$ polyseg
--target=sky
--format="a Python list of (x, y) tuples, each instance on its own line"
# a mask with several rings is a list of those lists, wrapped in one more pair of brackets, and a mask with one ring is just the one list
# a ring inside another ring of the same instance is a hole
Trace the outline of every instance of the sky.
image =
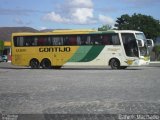
[(160, 9), (160, 0), (0, 0), (0, 27), (31, 27), (39, 30), (46, 29), (96, 29), (101, 26), (107, 24), (113, 26), (114, 26), (116, 19), (122, 15), (125, 14), (133, 15), (134, 13), (148, 15), (152, 16), (155, 19), (160, 20), (160, 13), (159, 15)]

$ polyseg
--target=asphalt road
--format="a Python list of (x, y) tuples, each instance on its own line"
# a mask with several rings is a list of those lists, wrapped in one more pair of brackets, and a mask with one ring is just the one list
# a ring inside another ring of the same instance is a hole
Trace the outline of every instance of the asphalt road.
[(4, 112), (10, 114), (63, 114), (122, 114), (120, 113), (129, 114), (160, 114), (160, 67), (131, 67), (124, 70), (112, 70), (109, 68), (63, 68), (59, 70), (49, 69), (50, 70), (40, 69), (35, 69), (35, 70), (23, 67), (19, 67), (10, 65), (10, 63), (0, 63), (0, 113)]

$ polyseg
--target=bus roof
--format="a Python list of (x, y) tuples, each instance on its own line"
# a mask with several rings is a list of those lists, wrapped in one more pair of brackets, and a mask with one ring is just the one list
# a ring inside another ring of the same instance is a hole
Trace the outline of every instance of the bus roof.
[(34, 33), (28, 32), (16, 33), (12, 33), (13, 37), (14, 35), (17, 36), (20, 35), (18, 36), (25, 35), (27, 36), (32, 35), (64, 35), (79, 34), (88, 34), (94, 32), (96, 32), (96, 30), (53, 30), (55, 31), (45, 32), (40, 32)]
[(34, 35), (32, 36), (37, 35), (72, 35), (76, 34), (74, 35), (79, 34), (100, 34), (115, 33), (143, 33), (143, 32), (131, 30), (112, 30), (104, 31), (90, 30), (53, 30), (55, 31), (47, 32), (39, 32), (35, 33), (27, 32), (17, 33), (13, 33), (12, 36), (27, 36)]
[(142, 31), (132, 30), (114, 30), (114, 32), (119, 33), (144, 33)]
[(94, 32), (98, 30), (86, 29), (74, 29), (76, 30), (72, 29), (70, 30), (53, 30), (52, 33), (65, 33), (63, 32), (68, 33), (74, 32), (72, 33), (79, 32)]

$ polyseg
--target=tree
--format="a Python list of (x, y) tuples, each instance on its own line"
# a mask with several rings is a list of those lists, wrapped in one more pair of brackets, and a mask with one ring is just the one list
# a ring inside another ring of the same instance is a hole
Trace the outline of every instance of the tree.
[(160, 45), (155, 45), (153, 49), (153, 51), (155, 54), (155, 59), (156, 61), (160, 61)]
[(0, 40), (0, 57), (2, 55), (4, 48), (4, 41)]
[(117, 18), (115, 26), (116, 27), (120, 30), (134, 30), (143, 31), (147, 38), (152, 39), (153, 39), (160, 35), (160, 21), (155, 19), (151, 16), (144, 15), (140, 14), (135, 14), (137, 13), (133, 14), (134, 15), (130, 16), (127, 14), (122, 15), (121, 17)]
[(113, 27), (109, 25), (103, 25), (102, 27), (98, 28), (98, 31), (106, 31), (111, 29)]

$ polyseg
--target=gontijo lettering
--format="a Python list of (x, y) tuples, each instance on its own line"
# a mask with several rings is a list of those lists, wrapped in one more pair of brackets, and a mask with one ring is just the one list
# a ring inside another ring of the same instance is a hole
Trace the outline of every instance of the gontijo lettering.
[(44, 48), (39, 48), (39, 52), (70, 52), (71, 50), (71, 48), (69, 47), (46, 47)]

